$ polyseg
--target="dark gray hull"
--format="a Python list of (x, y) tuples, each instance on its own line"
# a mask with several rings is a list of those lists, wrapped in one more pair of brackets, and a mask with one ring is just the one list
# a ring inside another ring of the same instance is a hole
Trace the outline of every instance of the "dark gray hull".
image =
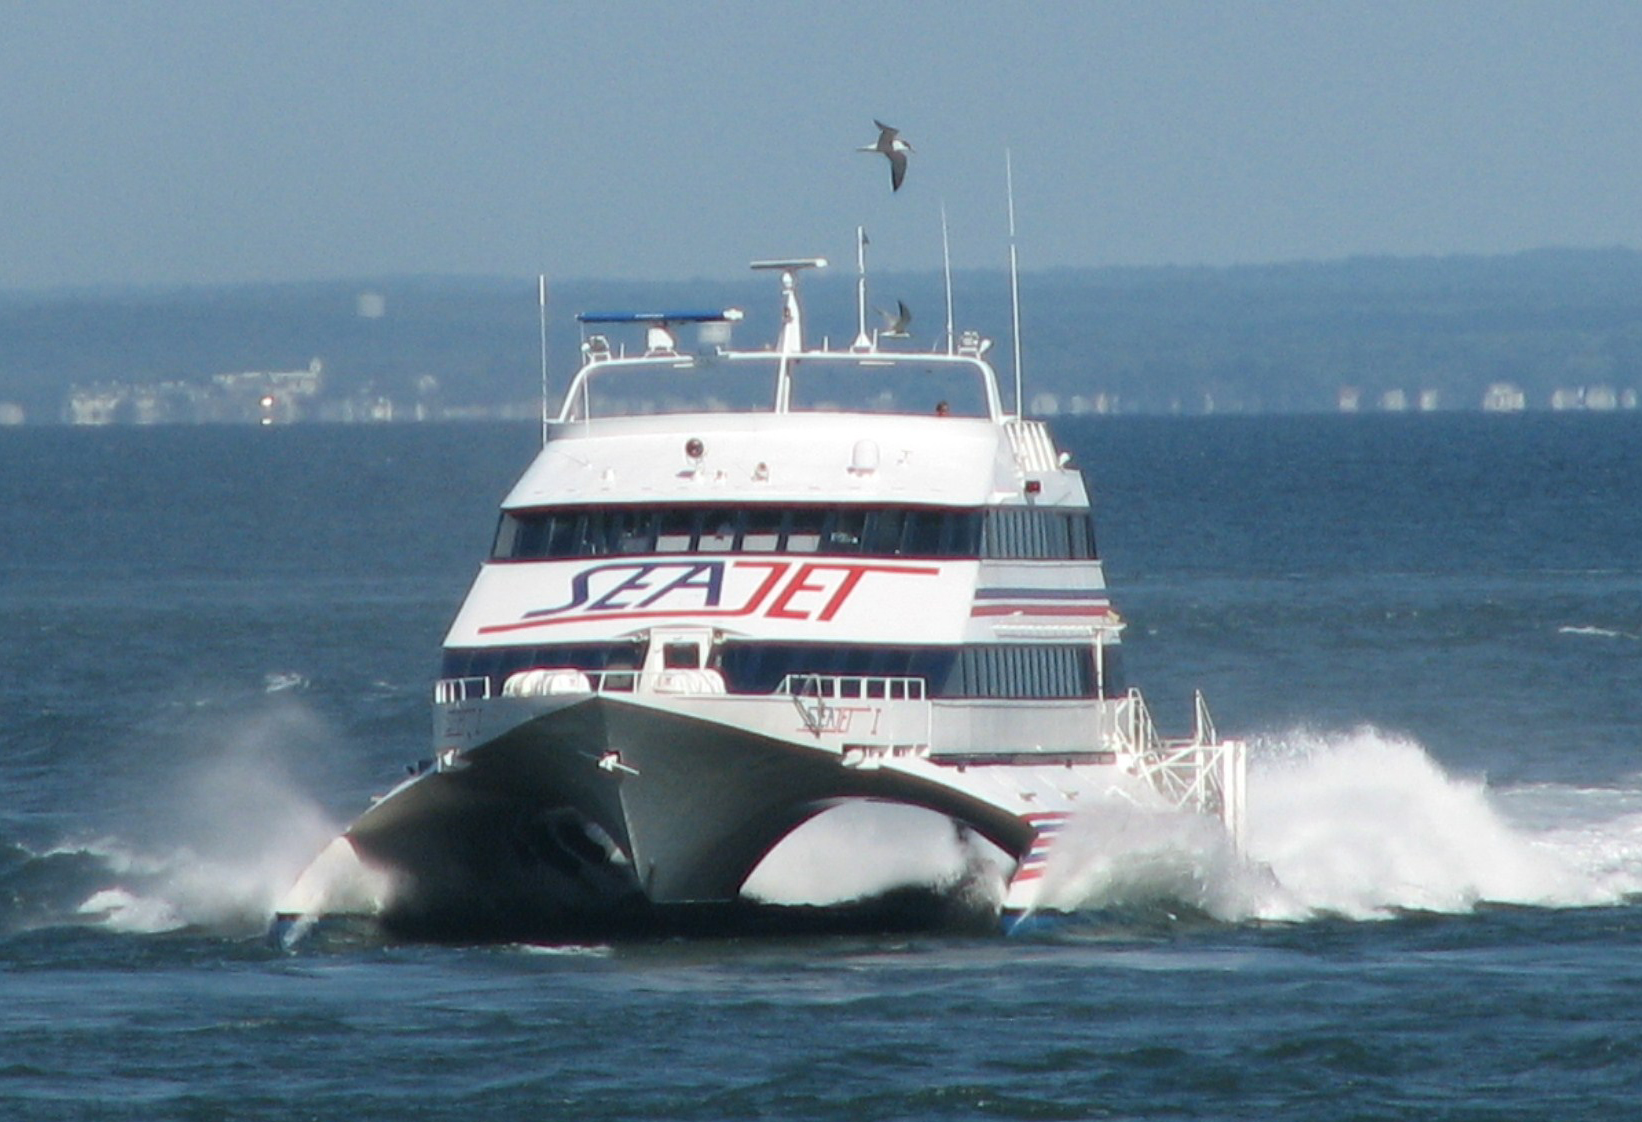
[(364, 814), (346, 835), (363, 863), (393, 872), (398, 886), (380, 920), (391, 930), (456, 937), (597, 936), (650, 933), (971, 925), (977, 917), (943, 893), (907, 891), (844, 908), (767, 908), (739, 899), (741, 886), (760, 861), (793, 829), (827, 808), (855, 798), (899, 802), (939, 811), (1018, 857), (1031, 843), (1030, 829), (1016, 816), (947, 787), (892, 771), (844, 767), (833, 752), (606, 696), (593, 696), (552, 710), (462, 753), (455, 762), (407, 784)]

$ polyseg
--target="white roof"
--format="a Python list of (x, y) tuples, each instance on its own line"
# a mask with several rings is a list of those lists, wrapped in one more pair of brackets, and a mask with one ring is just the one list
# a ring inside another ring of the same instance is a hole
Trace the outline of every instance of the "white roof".
[[(503, 508), (586, 503), (715, 501), (797, 503), (840, 501), (976, 506), (1019, 494), (1023, 478), (1002, 427), (988, 420), (908, 415), (727, 413), (633, 417), (561, 424), (550, 427), (549, 441), (507, 497)], [(700, 458), (689, 456), (690, 441), (700, 441)]]

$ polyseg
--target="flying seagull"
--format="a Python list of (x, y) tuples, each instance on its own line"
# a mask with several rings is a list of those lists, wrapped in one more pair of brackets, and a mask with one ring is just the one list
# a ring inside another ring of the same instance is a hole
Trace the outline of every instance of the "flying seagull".
[(860, 147), (857, 151), (884, 154), (890, 162), (892, 190), (898, 191), (904, 180), (907, 167), (907, 153), (913, 151), (912, 145), (899, 137), (899, 130), (875, 120), (874, 124), (880, 129), (880, 135), (874, 145)]
[(904, 302), (897, 300), (898, 309), (896, 314), (892, 315), (880, 309), (880, 314), (885, 322), (885, 329), (879, 334), (886, 338), (910, 338), (908, 327), (913, 315)]

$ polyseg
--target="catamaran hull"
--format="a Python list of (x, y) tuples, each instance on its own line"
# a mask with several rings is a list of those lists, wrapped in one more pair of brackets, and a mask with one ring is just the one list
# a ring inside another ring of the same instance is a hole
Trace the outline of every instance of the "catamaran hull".
[[(919, 776), (899, 769), (847, 767), (836, 752), (626, 700), (596, 696), (549, 708), (405, 783), (358, 819), (342, 837), (358, 864), (392, 884), (377, 903), (384, 926), (408, 932), (464, 936), (587, 935), (770, 922), (767, 912), (738, 899), (742, 884), (780, 840), (813, 816), (846, 801), (864, 799), (915, 805), (946, 814), (1017, 858), (1029, 850), (1035, 831), (1019, 814), (940, 781), (941, 767)], [(279, 912), (288, 919), (304, 910), (335, 911), (307, 876)], [(889, 919), (858, 907), (786, 911), (786, 917), (856, 917), (874, 925)], [(904, 892), (891, 910), (895, 916), (948, 908)]]

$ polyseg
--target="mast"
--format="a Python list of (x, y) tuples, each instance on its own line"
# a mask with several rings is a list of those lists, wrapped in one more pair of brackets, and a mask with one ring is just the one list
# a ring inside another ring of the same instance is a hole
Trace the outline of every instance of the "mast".
[(782, 325), (777, 347), (777, 351), (784, 356), (799, 354), (803, 351), (802, 334), (802, 314), (797, 292), (797, 274), (804, 268), (823, 268), (828, 264), (825, 258), (766, 260), (752, 262), (750, 267), (756, 270), (777, 270), (781, 272), (782, 294)]
[(867, 287), (865, 257), (865, 250), (868, 243), (868, 239), (863, 226), (857, 226), (858, 240), (857, 252), (858, 264), (857, 301), (858, 323), (858, 333), (854, 343), (854, 350), (867, 350), (871, 348), (871, 342), (866, 329), (866, 301)]

